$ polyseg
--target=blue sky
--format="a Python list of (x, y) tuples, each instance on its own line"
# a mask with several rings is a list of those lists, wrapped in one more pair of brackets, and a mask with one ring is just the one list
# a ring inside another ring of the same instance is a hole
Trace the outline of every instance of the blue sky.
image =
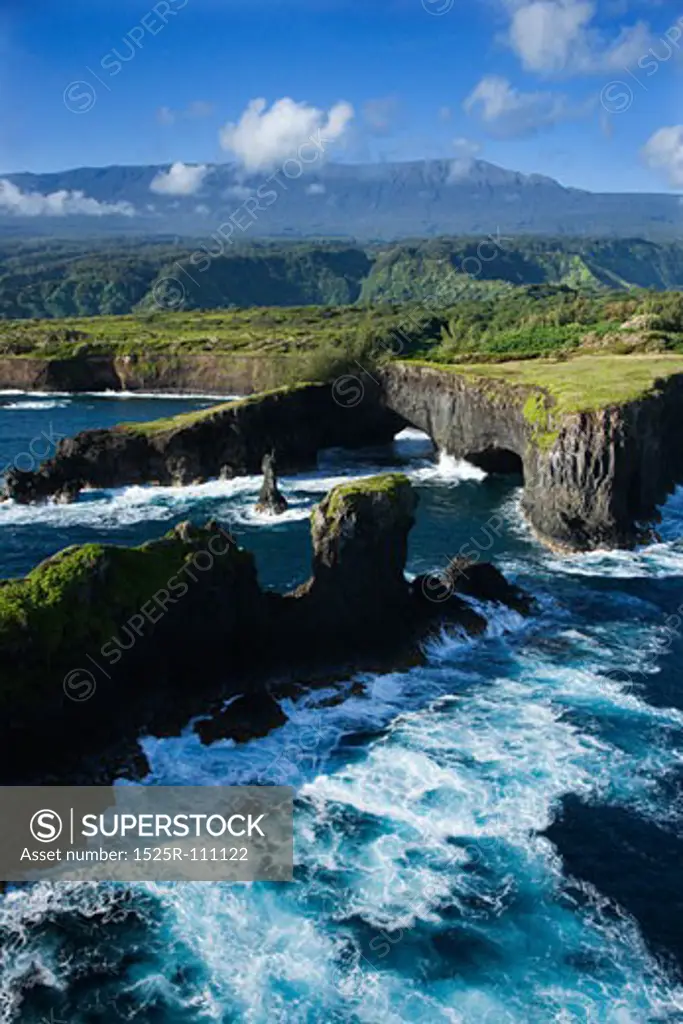
[[(298, 123), (319, 124), (337, 110), (333, 159), (348, 161), (434, 157), (481, 158), (521, 171), (546, 173), (570, 185), (604, 191), (683, 189), (683, 132), (680, 100), (683, 65), (683, 10), (668, 0), (321, 0), (161, 0), (66, 0), (0, 0), (0, 94), (4, 106), (0, 130), (0, 172), (57, 170), (82, 165), (172, 163), (202, 164), (237, 159), (258, 167), (254, 150), (272, 155), (289, 140)], [(242, 120), (251, 102), (266, 100), (249, 121)], [(294, 102), (272, 108), (286, 97)]]

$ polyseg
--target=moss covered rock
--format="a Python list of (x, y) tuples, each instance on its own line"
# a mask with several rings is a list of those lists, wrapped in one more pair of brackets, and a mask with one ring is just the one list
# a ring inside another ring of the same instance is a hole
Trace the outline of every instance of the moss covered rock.
[(252, 556), (238, 547), (233, 537), (213, 522), (202, 528), (183, 523), (159, 540), (134, 548), (92, 544), (68, 548), (39, 565), (26, 578), (0, 582), (0, 723), (8, 733), (0, 761), (5, 779), (27, 761), (33, 768), (42, 761), (68, 760), (70, 748), (81, 749), (97, 736), (104, 744), (137, 729), (146, 718), (173, 715), (174, 706), (187, 719), (188, 698), (216, 691), (225, 667), (249, 659), (248, 642), (260, 625), (264, 605)]

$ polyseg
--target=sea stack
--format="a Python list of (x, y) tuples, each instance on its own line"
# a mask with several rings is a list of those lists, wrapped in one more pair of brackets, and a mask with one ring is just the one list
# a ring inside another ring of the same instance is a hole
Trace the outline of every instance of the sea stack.
[(271, 452), (264, 455), (262, 463), (263, 481), (258, 500), (255, 508), (258, 513), (273, 515), (281, 515), (287, 510), (288, 504), (278, 487), (277, 482), (275, 454)]

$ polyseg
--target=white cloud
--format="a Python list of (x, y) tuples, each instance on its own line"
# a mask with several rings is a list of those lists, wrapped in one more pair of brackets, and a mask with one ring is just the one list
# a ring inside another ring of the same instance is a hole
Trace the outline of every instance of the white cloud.
[(459, 137), (453, 140), (453, 144), (454, 148), (460, 157), (467, 158), (474, 158), (481, 150), (481, 144), (473, 140), (462, 137)]
[(487, 129), (493, 135), (502, 138), (529, 136), (543, 128), (551, 126), (561, 121), (581, 116), (587, 112), (588, 107), (572, 107), (565, 95), (545, 91), (523, 92), (513, 87), (508, 80), (500, 76), (491, 75), (483, 78), (463, 103), (464, 110), (469, 114), (477, 114)]
[(456, 184), (469, 177), (474, 165), (474, 159), (481, 150), (481, 145), (475, 141), (462, 137), (453, 140), (453, 145), (458, 157), (451, 162), (447, 179), (447, 184)]
[(623, 28), (615, 38), (607, 39), (593, 24), (598, 9), (594, 0), (533, 0), (519, 3), (515, 0), (508, 0), (507, 6), (512, 10), (508, 42), (521, 61), (526, 70), (547, 74), (572, 73), (595, 74), (622, 69), (646, 54), (652, 40), (648, 26), (642, 22)]
[(238, 184), (227, 187), (225, 193), (226, 197), (244, 200), (254, 194), (254, 189), (248, 186)]
[(671, 186), (675, 188), (683, 187), (683, 125), (663, 127), (653, 134), (644, 147), (642, 153), (646, 163), (653, 169), (665, 173)]
[(308, 185), (305, 192), (309, 195), (322, 195), (326, 194), (326, 188), (323, 184), (317, 183), (313, 183)]
[[(349, 103), (339, 102), (326, 112), (303, 102), (296, 102), (288, 97), (275, 101), (269, 110), (266, 99), (261, 98), (252, 100), (237, 123), (226, 123), (220, 134), (221, 145), (226, 151), (230, 151), (247, 170), (254, 171), (271, 169), (288, 159), (296, 156), (300, 147), (313, 139), (319, 142), (318, 153), (323, 156), (328, 145), (341, 139), (354, 115), (353, 107)], [(313, 150), (309, 145), (306, 150), (305, 160), (312, 164)]]
[(62, 216), (75, 215), (98, 216), (115, 215), (132, 216), (136, 213), (133, 205), (127, 201), (109, 202), (102, 202), (87, 196), (81, 191), (59, 190), (49, 194), (34, 192), (23, 192), (7, 179), (0, 179), (0, 209), (19, 215), (28, 216)]
[(159, 194), (181, 196), (192, 196), (200, 189), (209, 170), (205, 165), (188, 165), (181, 162), (175, 162), (167, 172), (159, 172), (152, 181), (150, 185), (150, 190)]

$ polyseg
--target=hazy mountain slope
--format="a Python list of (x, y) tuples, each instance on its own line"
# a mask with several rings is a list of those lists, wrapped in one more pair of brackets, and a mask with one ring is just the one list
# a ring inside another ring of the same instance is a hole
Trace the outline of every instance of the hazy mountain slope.
[[(246, 176), (230, 164), (212, 167), (200, 190), (191, 196), (159, 195), (150, 186), (163, 166), (84, 168), (49, 174), (12, 174), (4, 176), (25, 192), (53, 193), (61, 190), (78, 191), (101, 202), (128, 202), (135, 208), (135, 216), (26, 217), (0, 211), (0, 230), (34, 234), (41, 224), (44, 231), (71, 236), (91, 235), (105, 232), (202, 236), (208, 240), (234, 214), (246, 229), (235, 228), (235, 238), (290, 236), (359, 238), (365, 240), (452, 234), (484, 235), (499, 230), (507, 234), (578, 235), (627, 237), (636, 235), (653, 239), (681, 237), (683, 210), (676, 195), (597, 194), (566, 187), (542, 175), (524, 175), (481, 161), (440, 160), (360, 165), (324, 164), (296, 178), (296, 166), (286, 173)], [(254, 218), (238, 213), (245, 198), (258, 193), (264, 199)]]

